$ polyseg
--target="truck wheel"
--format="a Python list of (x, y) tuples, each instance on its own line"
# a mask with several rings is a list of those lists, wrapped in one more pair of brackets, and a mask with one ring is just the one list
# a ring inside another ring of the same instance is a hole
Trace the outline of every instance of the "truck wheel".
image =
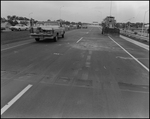
[(64, 38), (64, 32), (62, 35), (62, 38)]
[(40, 40), (40, 38), (35, 38), (35, 39), (38, 43)]
[(57, 42), (58, 41), (58, 37), (57, 34), (54, 38), (54, 42)]

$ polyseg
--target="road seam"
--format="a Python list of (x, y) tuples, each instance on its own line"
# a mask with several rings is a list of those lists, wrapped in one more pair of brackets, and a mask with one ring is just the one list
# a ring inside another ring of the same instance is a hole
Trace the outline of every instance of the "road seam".
[(24, 93), (32, 87), (32, 85), (30, 84), (26, 87), (18, 94), (9, 102), (1, 109), (1, 115), (11, 106), (21, 97)]
[(0, 50), (2, 51), (16, 47), (21, 46), (26, 44), (30, 44), (32, 42), (27, 42), (29, 43), (25, 43), (14, 46), (2, 49)]
[(115, 41), (109, 36), (107, 36), (121, 48), (129, 55), (136, 61), (149, 72), (149, 68), (148, 68), (144, 65), (136, 58), (132, 55), (119, 44)]

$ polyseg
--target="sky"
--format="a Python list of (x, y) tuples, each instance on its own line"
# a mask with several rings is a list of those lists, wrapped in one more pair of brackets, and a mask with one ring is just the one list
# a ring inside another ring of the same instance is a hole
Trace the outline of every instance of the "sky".
[(149, 23), (149, 1), (1, 1), (1, 17), (3, 17), (7, 18), (8, 15), (12, 16), (13, 15), (25, 17), (30, 18), (32, 18), (39, 21), (47, 21), (48, 19), (53, 20), (57, 20), (61, 18), (62, 19), (66, 21), (77, 22), (82, 22), (91, 23), (96, 21), (97, 22), (101, 23), (102, 20), (107, 16), (114, 16), (117, 22), (124, 22), (124, 23), (129, 21), (132, 22), (142, 22)]

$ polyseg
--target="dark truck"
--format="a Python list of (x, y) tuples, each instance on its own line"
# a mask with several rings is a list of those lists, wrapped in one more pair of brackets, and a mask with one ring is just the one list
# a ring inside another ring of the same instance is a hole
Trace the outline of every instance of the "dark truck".
[(103, 20), (102, 25), (102, 34), (107, 35), (112, 35), (119, 36), (120, 34), (120, 29), (115, 27), (116, 21), (114, 18), (115, 17), (109, 16), (108, 16)]

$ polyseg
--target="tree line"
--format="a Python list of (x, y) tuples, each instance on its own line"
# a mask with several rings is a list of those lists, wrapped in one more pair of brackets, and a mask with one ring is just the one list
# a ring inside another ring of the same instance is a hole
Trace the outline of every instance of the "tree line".
[[(7, 18), (1, 17), (1, 22), (8, 22), (13, 26), (17, 24), (18, 24), (18, 19), (20, 22), (21, 23), (26, 25), (29, 23), (27, 21), (31, 20), (30, 19), (26, 17), (23, 17), (14, 15), (10, 16), (12, 15), (8, 15)], [(62, 24), (70, 25), (70, 24), (74, 25), (77, 24), (81, 25), (83, 23), (79, 22), (73, 22), (62, 20)], [(38, 21), (33, 19), (34, 23), (38, 22)], [(51, 21), (49, 18), (47, 21)], [(55, 20), (58, 21), (60, 20)]]
[[(1, 17), (1, 22), (8, 22), (13, 26), (19, 23), (18, 22), (19, 20), (21, 24), (23, 24), (27, 25), (29, 20), (31, 20), (29, 18), (25, 17), (18, 16), (14, 15), (10, 16), (12, 15), (8, 15), (7, 18)], [(33, 19), (35, 23), (36, 22), (38, 21)]]
[(128, 22), (126, 23), (116, 23), (116, 27), (121, 28), (126, 28), (130, 26), (130, 27), (137, 28), (142, 28), (143, 24), (144, 23), (138, 22), (134, 23)]

